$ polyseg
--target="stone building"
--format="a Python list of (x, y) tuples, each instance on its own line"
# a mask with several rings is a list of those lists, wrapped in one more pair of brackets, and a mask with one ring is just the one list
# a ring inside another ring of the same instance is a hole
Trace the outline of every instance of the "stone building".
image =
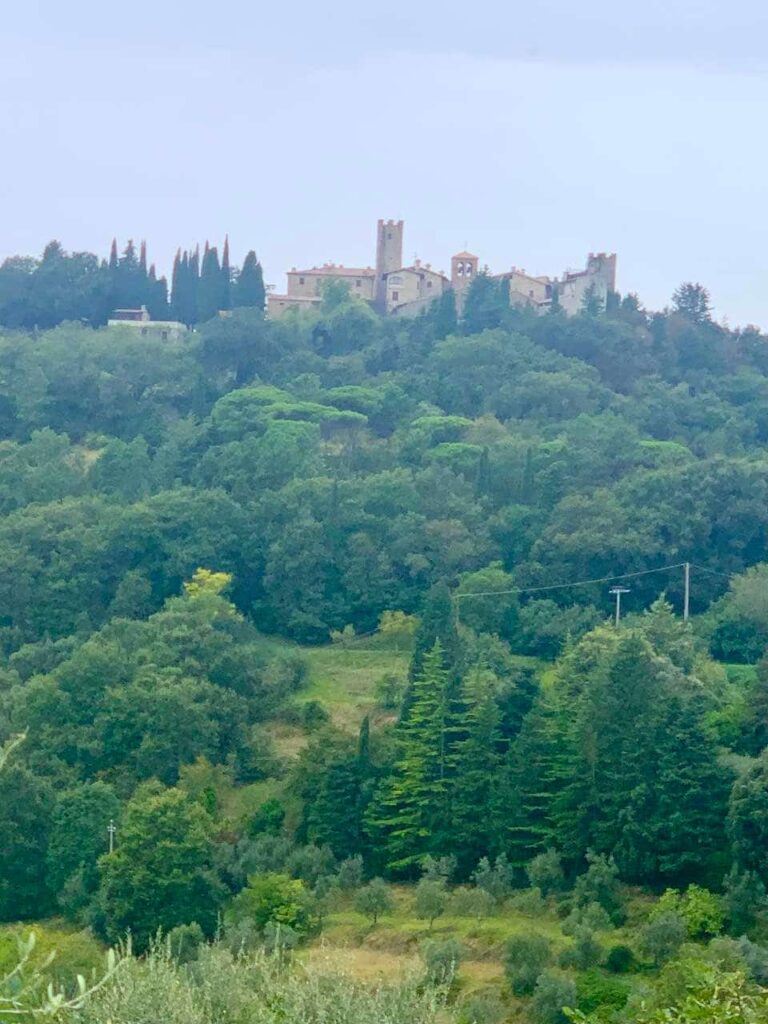
[[(480, 271), (479, 257), (464, 250), (451, 257), (451, 278), (416, 259), (411, 266), (403, 266), (403, 220), (378, 220), (375, 267), (355, 268), (329, 263), (303, 270), (291, 269), (287, 275), (287, 290), (284, 294), (268, 293), (267, 312), (271, 318), (278, 318), (288, 309), (314, 308), (322, 301), (322, 283), (330, 279), (347, 281), (351, 293), (368, 302), (381, 313), (398, 316), (415, 316), (425, 310), (447, 290), (452, 289), (456, 295), (457, 307), (461, 310), (468, 287)], [(518, 268), (492, 276), (497, 280), (506, 279), (509, 283), (510, 304), (528, 305), (542, 311), (548, 309), (556, 301), (567, 314), (572, 315), (581, 311), (588, 296), (592, 295), (604, 305), (610, 292), (616, 289), (616, 254), (589, 254), (585, 269), (565, 272), (560, 279), (543, 276), (533, 276)]]
[(146, 306), (142, 305), (139, 309), (118, 309), (113, 311), (112, 316), (107, 322), (107, 326), (114, 327), (128, 328), (143, 336), (151, 337), (160, 340), (176, 339), (188, 330), (185, 324), (175, 321), (152, 321)]

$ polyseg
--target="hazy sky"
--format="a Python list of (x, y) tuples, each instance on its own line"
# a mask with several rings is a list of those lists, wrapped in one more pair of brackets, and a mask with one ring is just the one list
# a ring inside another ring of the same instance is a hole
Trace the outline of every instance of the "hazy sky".
[(581, 264), (588, 250), (619, 252), (619, 289), (636, 291), (648, 306), (662, 306), (680, 280), (698, 280), (710, 287), (718, 316), (768, 327), (768, 5), (762, 0), (622, 0), (565, 0), (391, 3), (179, 0), (25, 0), (2, 12), (4, 53), (0, 66), (0, 255), (38, 253), (53, 236), (68, 249), (106, 253), (112, 236), (148, 240), (150, 256), (166, 272), (176, 247), (230, 236), (235, 261), (256, 247), (269, 281), (283, 291), (285, 268), (333, 260), (352, 266), (372, 262), (377, 217), (406, 219), (406, 253), (447, 269), (451, 253), (467, 246), (495, 271), (514, 265), (550, 275)]

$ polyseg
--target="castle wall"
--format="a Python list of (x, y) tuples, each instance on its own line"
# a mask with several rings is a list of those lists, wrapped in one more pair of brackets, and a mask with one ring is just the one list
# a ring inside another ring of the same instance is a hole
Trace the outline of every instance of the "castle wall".
[(373, 301), (375, 292), (375, 278), (374, 273), (371, 269), (337, 267), (332, 264), (324, 267), (301, 271), (290, 271), (287, 275), (288, 284), (287, 293), (290, 297), (309, 298), (320, 296), (322, 281), (335, 278), (345, 281), (349, 286), (351, 294), (356, 295), (368, 301)]

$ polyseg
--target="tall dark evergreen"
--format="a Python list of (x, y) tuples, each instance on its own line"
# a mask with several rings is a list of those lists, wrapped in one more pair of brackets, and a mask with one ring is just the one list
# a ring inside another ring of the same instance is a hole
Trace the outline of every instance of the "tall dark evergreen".
[(491, 811), (501, 758), (500, 746), (501, 736), (499, 727), (500, 717), (493, 685), (488, 676), (480, 675), (464, 684), (462, 695), (463, 714), (454, 727), (461, 737), (455, 745), (451, 794), (451, 851), (457, 858), (460, 877), (467, 878), (482, 857), (489, 855), (493, 845), (493, 821)]
[(426, 856), (440, 854), (450, 847), (450, 798), (452, 771), (454, 722), (452, 708), (450, 675), (444, 668), (444, 652), (437, 640), (423, 660), (422, 667), (414, 682), (414, 696), (408, 719), (399, 724), (396, 731), (397, 751), (391, 775), (385, 779), (369, 813), (368, 824), (374, 843), (385, 849), (387, 869), (398, 874), (412, 875), (418, 871)]
[(221, 310), (228, 310), (232, 308), (232, 269), (230, 263), (230, 252), (228, 236), (225, 236), (222, 258), (221, 269), (222, 282), (221, 299)]
[(198, 293), (197, 313), (200, 322), (204, 322), (214, 317), (222, 307), (223, 294), (221, 269), (216, 247), (211, 247), (206, 243), (201, 270)]
[(252, 307), (262, 311), (265, 306), (266, 296), (261, 265), (257, 259), (255, 252), (251, 250), (247, 255), (236, 281), (233, 291), (233, 299), (232, 304), (234, 308), (243, 307)]

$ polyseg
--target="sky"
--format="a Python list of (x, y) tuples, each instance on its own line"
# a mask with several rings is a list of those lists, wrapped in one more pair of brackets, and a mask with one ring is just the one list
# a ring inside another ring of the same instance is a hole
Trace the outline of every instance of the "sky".
[(649, 308), (662, 308), (680, 281), (698, 281), (710, 288), (717, 318), (768, 328), (768, 132), (768, 5), (762, 0), (642, 0), (567, 0), (383, 3), (343, 0), (308, 2), (138, 0), (116, 5), (97, 0), (26, 0), (3, 12), (3, 58), (0, 62), (0, 255), (37, 254), (55, 237), (69, 250), (107, 253), (111, 240), (147, 239), (150, 259), (168, 273), (176, 248), (229, 237), (235, 263), (254, 247), (264, 266), (266, 280), (282, 292), (287, 268), (329, 262), (366, 266), (373, 261), (377, 218), (405, 219), (405, 254), (448, 270), (451, 254), (468, 246), (494, 273), (515, 266), (550, 276), (583, 265), (588, 251), (617, 251), (619, 291), (635, 291)]

